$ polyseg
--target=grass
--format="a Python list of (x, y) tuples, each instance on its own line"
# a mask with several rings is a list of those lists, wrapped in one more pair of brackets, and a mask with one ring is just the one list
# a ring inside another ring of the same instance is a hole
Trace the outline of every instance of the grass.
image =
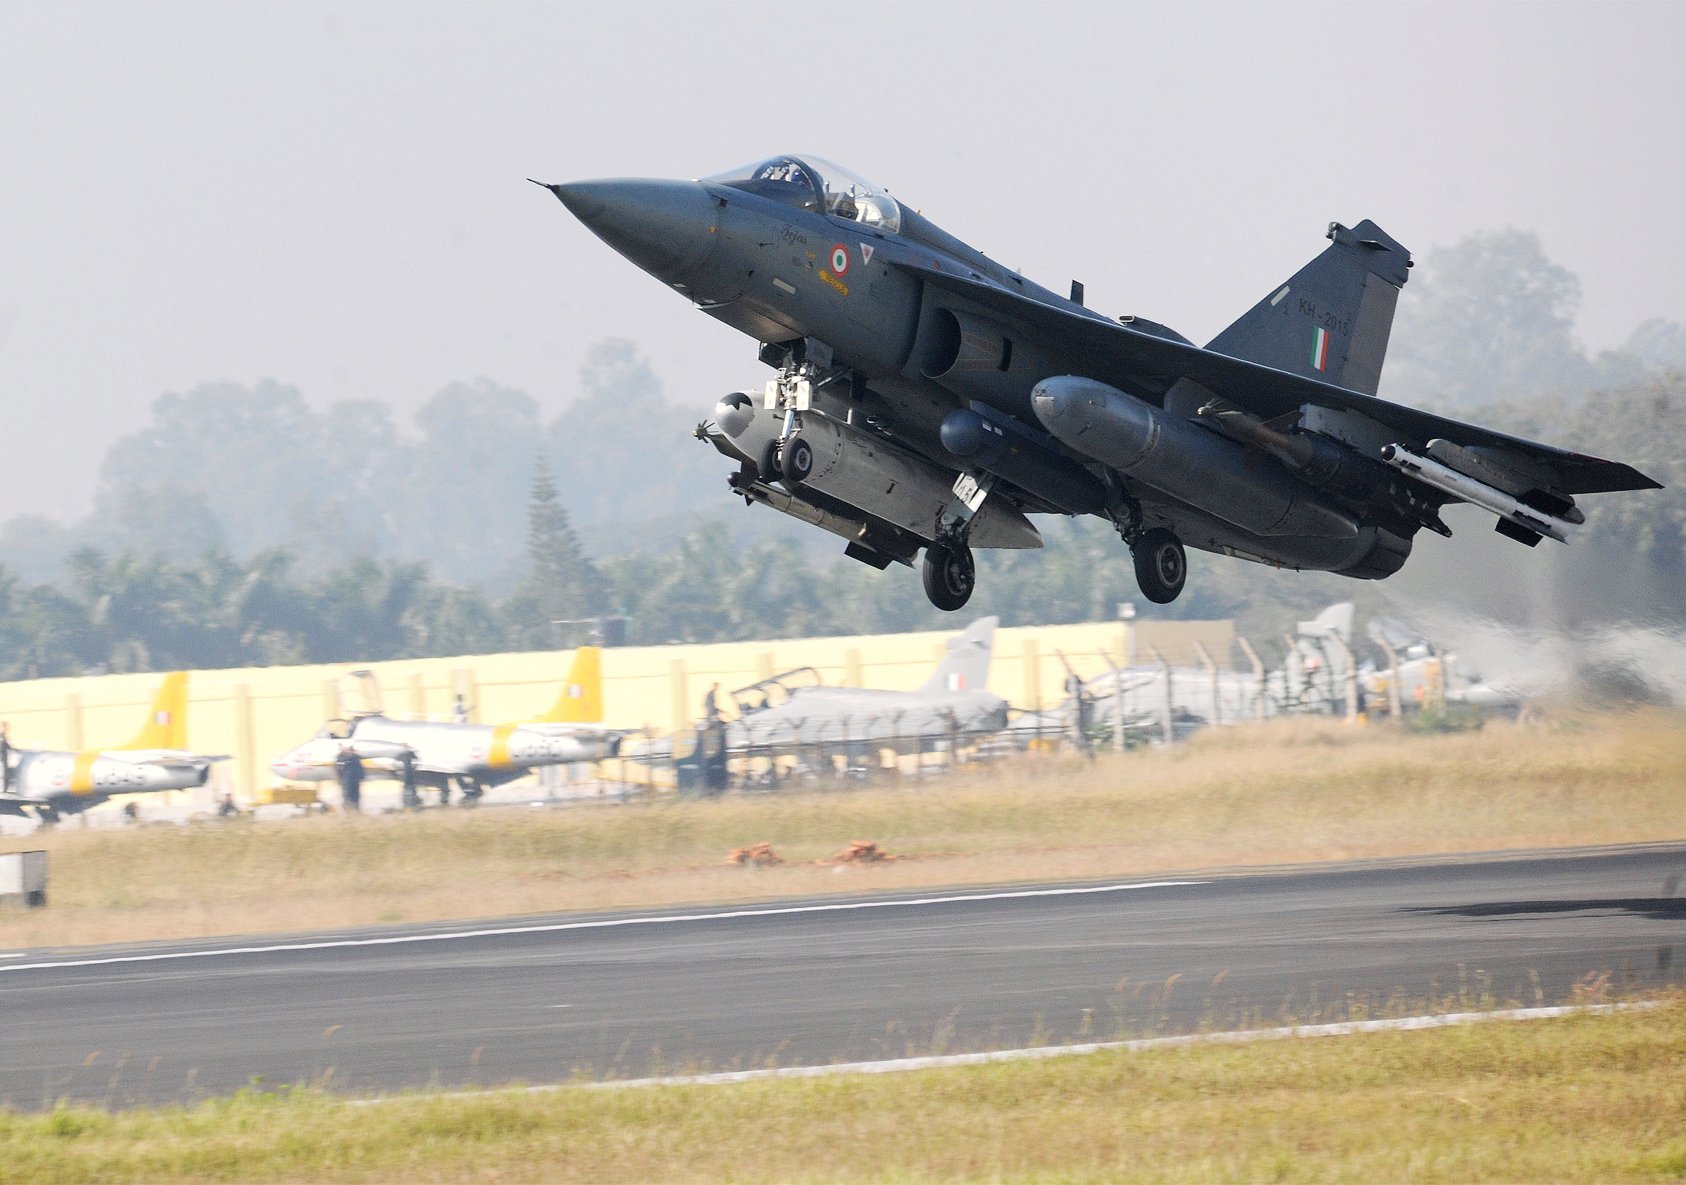
[[(4, 843), (10, 851), (42, 845), (51, 852), (50, 908), (0, 910), (0, 947), (44, 946), (589, 909), (653, 906), (1008, 881), (1143, 875), (1178, 870), (1678, 839), (1686, 835), (1686, 715), (1653, 711), (1560, 719), (1531, 725), (1491, 723), (1478, 732), (1414, 736), (1384, 727), (1297, 720), (1209, 731), (1175, 750), (1014, 761), (902, 786), (535, 811), (497, 810), (89, 831), (69, 827)], [(905, 858), (864, 868), (817, 864), (857, 838)], [(768, 840), (787, 863), (762, 870), (725, 865), (728, 851)]]
[(313, 1091), (241, 1095), (188, 1107), (113, 1113), (70, 1106), (42, 1114), (0, 1114), (0, 1182), (180, 1181), (807, 1182), (998, 1182), (1680, 1181), (1686, 1174), (1686, 999), (1676, 995), (1647, 1010), (1418, 1032), (1096, 1055), (878, 1076), (752, 1082), (737, 1085), (412, 1096), (390, 1105), (359, 1106)]

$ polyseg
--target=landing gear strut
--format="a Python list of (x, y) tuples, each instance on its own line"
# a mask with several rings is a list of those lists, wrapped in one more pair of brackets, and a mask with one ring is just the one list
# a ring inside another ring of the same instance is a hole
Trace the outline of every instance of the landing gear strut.
[(1143, 533), (1135, 543), (1132, 551), (1137, 582), (1144, 596), (1153, 603), (1166, 604), (1175, 600), (1183, 589), (1187, 574), (1186, 555), (1182, 544), (1175, 534), (1163, 528), (1154, 528)]
[(935, 542), (927, 547), (922, 568), (922, 580), (927, 597), (936, 608), (945, 611), (958, 610), (966, 604), (972, 594), (975, 584), (975, 566), (970, 548), (963, 541)]

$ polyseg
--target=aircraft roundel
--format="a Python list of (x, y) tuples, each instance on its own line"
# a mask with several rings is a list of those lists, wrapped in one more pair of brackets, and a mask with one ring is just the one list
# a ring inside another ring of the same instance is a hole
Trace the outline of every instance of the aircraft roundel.
[(846, 275), (851, 265), (851, 258), (847, 248), (841, 242), (833, 245), (830, 255), (830, 264), (833, 274), (840, 277)]

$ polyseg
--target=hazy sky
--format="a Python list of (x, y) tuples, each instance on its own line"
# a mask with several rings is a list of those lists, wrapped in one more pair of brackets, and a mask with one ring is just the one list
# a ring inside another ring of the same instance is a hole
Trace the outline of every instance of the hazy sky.
[(107, 444), (144, 423), (156, 395), (219, 379), (293, 382), (317, 405), (372, 396), (408, 412), (447, 382), (485, 377), (530, 391), (550, 414), (576, 395), (576, 370), (591, 342), (617, 334), (640, 342), (674, 399), (706, 411), (720, 393), (764, 378), (752, 345), (623, 262), (524, 177), (698, 176), (781, 151), (810, 151), (853, 167), (994, 257), (1057, 289), (1080, 277), (1094, 308), (1147, 315), (1203, 341), (1320, 249), (1325, 223), (1373, 218), (1418, 254), (1506, 224), (1529, 230), (1584, 283), (1580, 335), (1594, 349), (1615, 345), (1648, 316), (1686, 321), (1686, 70), (1686, 6), (1667, 4), (823, 4), (0, 4), (0, 521), (22, 512), (83, 514)]

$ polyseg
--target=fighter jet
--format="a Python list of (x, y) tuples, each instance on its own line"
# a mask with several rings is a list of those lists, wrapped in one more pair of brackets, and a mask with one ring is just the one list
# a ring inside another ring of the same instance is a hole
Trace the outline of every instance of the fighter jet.
[(602, 726), (601, 651), (595, 647), (580, 647), (556, 704), (536, 720), (495, 725), (390, 718), (379, 708), (378, 693), (368, 701), (370, 709), (328, 723), (316, 736), (275, 759), (270, 768), (282, 779), (307, 782), (329, 781), (335, 777), (335, 760), (342, 747), (349, 747), (366, 762), (370, 773), (397, 779), (406, 760), (414, 761), (416, 786), (435, 789), (447, 803), (454, 783), (468, 803), (478, 800), (487, 789), (521, 778), (539, 767), (599, 760), (617, 753), (623, 732)]
[[(1531, 547), (1545, 537), (1564, 542), (1585, 520), (1576, 495), (1661, 487), (1634, 468), (1430, 414), (1376, 397), (1397, 298), (1412, 262), (1408, 251), (1371, 221), (1328, 225), (1329, 246), (1204, 347), (1145, 317), (1112, 318), (1086, 307), (1080, 282), (1063, 297), (996, 263), (875, 185), (817, 156), (782, 156), (694, 181), (622, 179), (546, 185), (572, 213), (614, 249), (717, 319), (755, 339), (776, 378), (721, 399), (697, 434), (739, 465), (728, 481), (745, 503), (767, 505), (847, 539), (845, 554), (880, 569), (923, 556), (923, 588), (941, 610), (963, 607), (976, 583), (972, 549), (1041, 547), (1031, 514), (1095, 515), (1110, 521), (1132, 552), (1141, 593), (1158, 604), (1173, 601), (1186, 584), (1186, 546), (1279, 567), (1380, 580), (1401, 569), (1421, 528), (1449, 535), (1439, 510), (1460, 500), (1494, 513), (1500, 534)], [(1022, 179), (1012, 189), (1019, 208), (1045, 218)]]
[[(771, 758), (794, 754), (804, 758), (840, 756), (852, 763), (865, 762), (884, 749), (910, 754), (968, 742), (996, 734), (1007, 726), (1007, 701), (986, 689), (998, 617), (984, 617), (944, 643), (948, 653), (921, 687), (912, 691), (824, 686), (811, 668), (785, 672), (727, 693), (739, 713), (736, 719), (708, 722), (684, 739), (683, 745), (708, 744), (706, 734), (711, 724), (720, 730), (723, 757)], [(662, 760), (674, 755), (671, 739), (653, 741), (625, 754), (637, 760)]]
[(227, 759), (226, 755), (208, 756), (187, 751), (187, 673), (167, 674), (155, 698), (148, 721), (129, 743), (104, 750), (63, 751), (14, 749), (8, 791), (0, 795), (0, 814), (25, 817), (32, 811), (45, 825), (55, 823), (64, 815), (80, 813), (120, 795), (187, 789), (205, 785), (211, 764)]

